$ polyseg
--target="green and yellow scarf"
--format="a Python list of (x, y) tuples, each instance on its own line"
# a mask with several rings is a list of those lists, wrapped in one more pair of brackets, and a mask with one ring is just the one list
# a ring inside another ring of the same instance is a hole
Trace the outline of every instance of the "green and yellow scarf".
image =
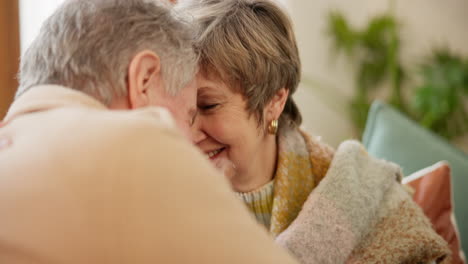
[(313, 138), (301, 130), (287, 128), (279, 130), (278, 137), (278, 149), (277, 168), (273, 181), (269, 183), (257, 190), (249, 193), (240, 193), (238, 194), (255, 216), (259, 222), (267, 227), (273, 236), (277, 236), (290, 225), (297, 216), (310, 193), (325, 175), (327, 171), (333, 156), (333, 150), (328, 145), (321, 143), (319, 139)]

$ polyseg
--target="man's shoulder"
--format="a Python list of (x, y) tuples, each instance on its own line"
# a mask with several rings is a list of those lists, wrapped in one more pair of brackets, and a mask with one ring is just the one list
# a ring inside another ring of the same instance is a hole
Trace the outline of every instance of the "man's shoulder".
[(99, 136), (103, 133), (117, 135), (126, 135), (135, 133), (140, 134), (146, 131), (153, 133), (163, 133), (177, 136), (181, 136), (169, 112), (165, 108), (153, 107), (146, 108), (128, 111), (129, 110), (106, 110), (96, 109), (74, 108), (57, 109), (56, 111), (51, 111), (50, 115), (43, 117), (49, 119), (52, 125), (55, 125), (59, 129), (86, 131), (83, 135), (88, 136)]
[(177, 128), (171, 116), (167, 110), (163, 108), (152, 107), (130, 111), (112, 111), (90, 110), (72, 110), (71, 108), (69, 113), (64, 113), (64, 115), (75, 115), (74, 122), (67, 127), (61, 128), (72, 133), (76, 130), (84, 132), (76, 135), (83, 138), (81, 139), (105, 147), (110, 144), (117, 144), (122, 147), (128, 147), (140, 142), (145, 142), (148, 144), (167, 140), (186, 141)]
[(163, 133), (175, 136), (181, 136), (169, 112), (164, 108), (151, 107), (147, 108), (129, 111), (110, 111), (90, 110), (81, 113), (84, 124), (92, 130), (98, 131), (111, 132), (115, 134), (125, 135), (129, 134), (141, 134), (146, 132), (151, 133)]
[[(69, 175), (69, 178), (77, 178), (72, 175), (91, 175), (102, 174), (104, 178), (116, 174), (134, 173), (135, 168), (142, 168), (142, 176), (150, 170), (152, 174), (167, 171), (160, 166), (152, 166), (156, 163), (165, 163), (182, 158), (179, 156), (188, 155), (187, 163), (194, 166), (193, 156), (198, 156), (193, 146), (175, 129), (170, 117), (165, 109), (151, 108), (134, 111), (115, 111), (78, 108), (64, 108), (47, 111), (25, 114), (14, 119), (1, 129), (0, 136), (8, 136), (12, 142), (10, 147), (0, 152), (0, 169), (7, 169), (14, 174), (29, 175), (30, 168), (40, 168), (44, 177), (48, 179), (47, 174), (58, 175)], [(112, 169), (112, 173), (106, 172)]]
[(62, 153), (71, 150), (75, 153), (82, 151), (89, 153), (99, 153), (103, 151), (107, 152), (117, 146), (128, 151), (136, 144), (156, 144), (167, 141), (187, 141), (176, 128), (168, 111), (162, 108), (148, 108), (132, 111), (119, 111), (74, 107), (66, 107), (25, 114), (10, 121), (4, 129), (4, 133), (9, 134), (15, 143), (15, 149), (22, 150), (33, 146), (37, 149), (47, 149), (51, 152)]

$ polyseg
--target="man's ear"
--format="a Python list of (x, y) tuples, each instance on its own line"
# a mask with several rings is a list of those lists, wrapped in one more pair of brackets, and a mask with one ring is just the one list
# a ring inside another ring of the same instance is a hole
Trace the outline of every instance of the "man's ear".
[(268, 123), (274, 120), (278, 120), (280, 116), (283, 111), (289, 94), (289, 90), (285, 88), (280, 88), (275, 94), (265, 109), (264, 115), (267, 123)]
[(150, 96), (152, 86), (153, 87), (158, 83), (160, 76), (160, 58), (153, 52), (148, 50), (144, 50), (135, 55), (131, 60), (128, 71), (128, 81), (127, 85), (128, 93), (128, 99), (131, 110), (132, 109), (148, 106), (151, 99)]

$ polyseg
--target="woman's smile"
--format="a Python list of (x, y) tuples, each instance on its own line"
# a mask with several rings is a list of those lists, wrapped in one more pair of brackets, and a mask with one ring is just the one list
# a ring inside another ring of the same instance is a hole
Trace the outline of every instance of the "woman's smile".
[(225, 153), (226, 147), (221, 147), (223, 148), (219, 148), (211, 151), (205, 152), (209, 159), (212, 160), (213, 160), (219, 157), (223, 154)]

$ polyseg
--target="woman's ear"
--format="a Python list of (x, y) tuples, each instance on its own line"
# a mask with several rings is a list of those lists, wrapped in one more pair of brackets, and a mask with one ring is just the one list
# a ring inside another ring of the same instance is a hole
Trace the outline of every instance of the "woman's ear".
[(271, 122), (273, 120), (278, 120), (280, 116), (283, 111), (289, 94), (289, 90), (285, 88), (280, 88), (275, 94), (271, 100), (267, 105), (265, 114), (266, 120), (267, 122)]
[(128, 93), (128, 99), (131, 110), (132, 109), (148, 106), (151, 99), (149, 97), (151, 93), (151, 88), (155, 89), (154, 85), (157, 85), (160, 74), (160, 58), (153, 52), (148, 50), (144, 50), (135, 55), (132, 59), (129, 66), (127, 87)]

